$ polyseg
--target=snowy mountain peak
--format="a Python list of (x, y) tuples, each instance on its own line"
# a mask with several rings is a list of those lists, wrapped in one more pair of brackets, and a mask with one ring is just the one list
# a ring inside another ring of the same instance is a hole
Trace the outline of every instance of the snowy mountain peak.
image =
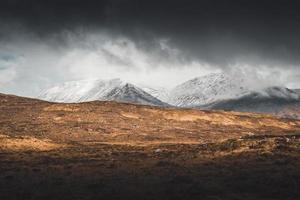
[(147, 105), (154, 105), (167, 106), (167, 104), (156, 98), (139, 88), (132, 84), (128, 83), (127, 83), (122, 87), (113, 89), (110, 93), (105, 96), (105, 99), (109, 100), (113, 100), (117, 101), (126, 102), (133, 103), (131, 102)]
[(231, 98), (241, 96), (249, 91), (249, 89), (246, 85), (244, 79), (241, 77), (235, 77), (229, 76), (223, 73), (214, 73), (211, 74), (195, 78), (185, 82), (177, 86), (170, 91), (170, 96), (169, 103), (177, 106), (192, 107), (198, 105), (202, 105), (210, 103), (217, 100)]

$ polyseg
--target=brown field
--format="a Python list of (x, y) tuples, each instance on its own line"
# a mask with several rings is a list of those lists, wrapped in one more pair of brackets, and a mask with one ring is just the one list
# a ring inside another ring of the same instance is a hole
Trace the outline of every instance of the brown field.
[(0, 95), (0, 199), (144, 199), (209, 199), (213, 200), (234, 199), (252, 200), (257, 199), (297, 199), (300, 195), (300, 120), (282, 119), (263, 114), (167, 108), (162, 108), (111, 102), (94, 102), (75, 104), (59, 104), (7, 95)]

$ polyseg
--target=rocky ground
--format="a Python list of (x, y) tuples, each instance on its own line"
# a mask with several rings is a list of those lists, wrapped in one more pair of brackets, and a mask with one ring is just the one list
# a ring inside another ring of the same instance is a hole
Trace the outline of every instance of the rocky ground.
[(75, 104), (58, 104), (7, 95), (0, 95), (0, 199), (141, 199), (271, 199), (299, 199), (300, 190), (300, 120), (282, 119), (262, 114), (165, 108), (108, 102), (95, 102)]

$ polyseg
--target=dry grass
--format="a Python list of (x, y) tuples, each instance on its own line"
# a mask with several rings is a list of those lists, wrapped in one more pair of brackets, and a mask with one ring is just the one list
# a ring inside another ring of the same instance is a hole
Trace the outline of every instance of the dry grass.
[(58, 104), (0, 94), (0, 144), (0, 199), (62, 199), (66, 200), (113, 199), (136, 199), (155, 200), (166, 199), (170, 200), (185, 199), (260, 200), (273, 199), (291, 200), (299, 198), (300, 172), (300, 120), (282, 119), (263, 114), (166, 108), (107, 102), (95, 102), (75, 104)]
[(26, 136), (18, 138), (11, 137), (6, 135), (0, 135), (0, 150), (3, 151), (50, 151), (52, 150), (65, 148), (68, 145), (55, 143), (54, 142), (48, 139), (39, 139), (32, 137)]

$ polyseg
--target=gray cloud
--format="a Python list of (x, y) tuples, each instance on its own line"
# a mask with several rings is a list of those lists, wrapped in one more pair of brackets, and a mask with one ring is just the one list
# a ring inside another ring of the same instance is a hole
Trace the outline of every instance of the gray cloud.
[[(276, 83), (299, 87), (300, 61), (300, 17), (298, 1), (244, 0), (226, 0), (222, 1), (210, 0), (168, 0), (162, 1), (154, 0), (150, 1), (132, 0), (54, 0), (50, 1), (30, 0), (3, 0), (0, 4), (0, 73), (1, 91), (9, 91), (29, 95), (33, 95), (42, 87), (58, 82), (75, 79), (99, 77), (100, 78), (113, 78), (119, 76), (126, 79), (136, 79), (168, 86), (211, 71), (218, 71), (250, 73), (272, 84), (272, 77), (276, 77)], [(168, 81), (163, 79), (168, 76)]]
[[(276, 1), (266, 0), (255, 1), (237, 0), (226, 0), (222, 1), (210, 0), (168, 0), (162, 1), (154, 0), (150, 1), (128, 0), (54, 0), (50, 1), (30, 0), (2, 0), (0, 8), (0, 21), (5, 24), (0, 29), (8, 29), (8, 33), (0, 30), (3, 39), (11, 31), (16, 37), (20, 24), (24, 27), (23, 31), (31, 31), (35, 37), (44, 40), (57, 35), (54, 45), (65, 44), (60, 35), (66, 30), (71, 31), (80, 29), (87, 31), (103, 30), (108, 31), (111, 36), (118, 36), (122, 35), (134, 40), (136, 44), (144, 48), (153, 48), (156, 38), (167, 38), (174, 47), (181, 50), (185, 55), (187, 61), (194, 59), (202, 60), (221, 66), (231, 65), (242, 57), (256, 57), (255, 62), (263, 62), (270, 65), (277, 63), (286, 63), (290, 65), (299, 65), (300, 41), (298, 36), (300, 32), (300, 15), (299, 11), (300, 3), (294, 0), (286, 1), (280, 0)], [(252, 62), (249, 58), (246, 62)]]

